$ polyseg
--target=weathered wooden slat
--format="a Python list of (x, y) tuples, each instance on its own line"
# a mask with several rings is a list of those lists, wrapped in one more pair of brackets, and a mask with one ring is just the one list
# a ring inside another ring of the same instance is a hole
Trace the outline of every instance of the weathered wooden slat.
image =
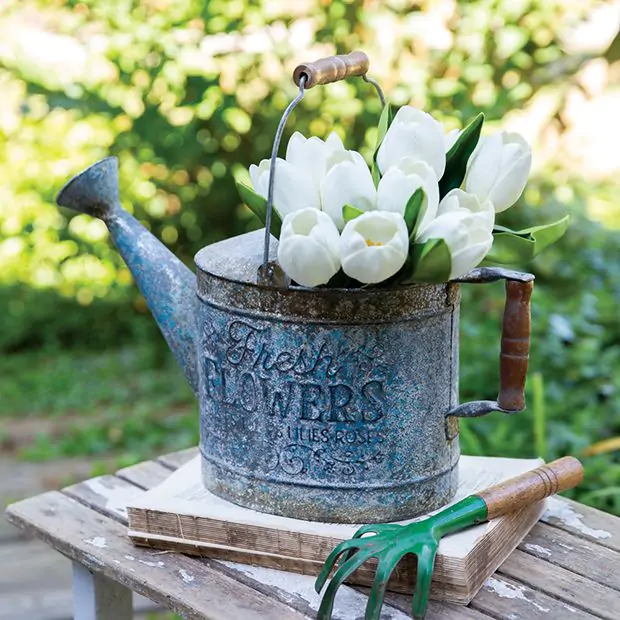
[[(254, 587), (269, 596), (290, 604), (311, 618), (315, 618), (320, 604), (320, 596), (315, 592), (314, 587), (315, 578), (305, 575), (301, 575), (263, 567), (238, 564), (226, 561), (221, 563), (228, 570), (227, 574), (241, 582)], [(341, 586), (336, 596), (333, 616), (333, 620), (358, 620), (363, 618), (368, 599), (366, 594), (347, 586)], [(380, 620), (410, 620), (410, 615), (388, 604), (384, 604)], [(465, 620), (458, 612), (458, 608), (454, 606), (457, 613), (452, 616), (452, 620)], [(434, 620), (429, 616), (426, 620)]]
[(161, 456), (157, 458), (157, 461), (161, 463), (170, 469), (175, 470), (184, 465), (198, 455), (199, 451), (198, 447), (193, 447), (187, 449)]
[[(617, 620), (620, 612), (620, 596), (617, 591), (600, 584), (592, 580), (560, 567), (552, 565), (545, 561), (517, 549), (501, 566), (501, 573), (532, 587), (542, 590), (573, 607), (582, 609), (599, 617), (611, 620)], [(592, 561), (596, 563), (596, 557), (592, 556)]]
[(55, 549), (89, 569), (103, 574), (190, 619), (236, 620), (240, 618), (250, 619), (289, 620), (303, 618), (304, 615), (216, 570), (206, 562), (199, 562), (178, 554), (159, 554), (134, 547), (127, 541), (125, 529), (121, 524), (90, 509), (71, 498), (58, 492), (49, 492), (10, 506), (6, 516), (12, 523), (32, 532)]
[(620, 519), (612, 515), (567, 499), (558, 497), (552, 497), (547, 500), (547, 508), (541, 520), (555, 527), (616, 551), (620, 551)]
[[(248, 566), (202, 558), (186, 559), (191, 562), (206, 563), (214, 569), (222, 571), (235, 579), (269, 595), (276, 600), (292, 605), (303, 614), (318, 610), (319, 598), (314, 591), (314, 577), (301, 575), (296, 575), (264, 568)], [(107, 476), (103, 481), (98, 478), (93, 486), (87, 481), (65, 489), (71, 496), (97, 512), (108, 516), (123, 523), (127, 522), (126, 514), (117, 510), (117, 498), (124, 498), (143, 491), (124, 479)], [(335, 605), (334, 620), (347, 620), (349, 611), (357, 613), (355, 618), (363, 616), (365, 604), (365, 597), (346, 585)], [(158, 483), (157, 476), (149, 479), (149, 474), (153, 473), (153, 468), (149, 464), (141, 472), (138, 465), (132, 467), (132, 474), (147, 484), (151, 481), (153, 485)], [(400, 610), (386, 606), (382, 619), (405, 620)], [(462, 620), (457, 614), (453, 620)], [(251, 576), (248, 571), (254, 571)], [(274, 582), (269, 586), (265, 585)]]
[(142, 489), (148, 489), (164, 481), (171, 473), (169, 468), (156, 461), (146, 461), (135, 465), (124, 468), (116, 472), (117, 477), (130, 482)]
[[(519, 549), (546, 561), (588, 578), (598, 583), (620, 591), (620, 553), (597, 544), (592, 544), (586, 539), (578, 537), (568, 532), (544, 523), (539, 523), (532, 530), (526, 539), (520, 544)], [(618, 603), (620, 608), (620, 596)]]
[(94, 509), (101, 514), (111, 517), (125, 524), (127, 523), (127, 515), (126, 506), (128, 502), (134, 499), (142, 493), (143, 489), (115, 476), (105, 475), (82, 482), (65, 488), (62, 492)]
[(568, 606), (554, 598), (536, 589), (531, 588), (515, 580), (497, 574), (488, 580), (470, 605), (474, 608), (487, 613), (494, 618), (510, 620), (593, 620), (597, 617), (579, 609)]
[[(471, 608), (453, 604), (434, 601), (430, 601), (427, 613), (425, 620), (490, 620), (489, 616), (481, 612)], [(387, 592), (385, 599), (390, 605), (399, 609), (408, 614), (411, 614), (411, 607), (412, 597), (397, 593)], [(369, 588), (356, 588), (368, 596)]]

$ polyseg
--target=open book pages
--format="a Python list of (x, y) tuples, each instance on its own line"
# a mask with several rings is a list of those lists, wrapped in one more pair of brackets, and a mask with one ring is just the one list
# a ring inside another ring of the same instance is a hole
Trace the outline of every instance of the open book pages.
[[(233, 504), (212, 494), (202, 486), (200, 457), (196, 457), (162, 483), (131, 502), (128, 506), (130, 537), (139, 544), (267, 566), (316, 575), (331, 549), (341, 541), (352, 537), (359, 525), (312, 522), (262, 513)], [(484, 581), (519, 543), (539, 518), (543, 507), (543, 501), (517, 512), (446, 537), (440, 542), (434, 574), (434, 593), (436, 597), (457, 602), (466, 602), (472, 598)], [(515, 459), (462, 456), (459, 465), (459, 486), (454, 502), (541, 465), (542, 460)], [(399, 566), (390, 583), (390, 589), (410, 592), (415, 579), (415, 559), (407, 555)], [(366, 585), (372, 581), (373, 565), (358, 570), (352, 581)], [(400, 522), (405, 524), (417, 519)]]

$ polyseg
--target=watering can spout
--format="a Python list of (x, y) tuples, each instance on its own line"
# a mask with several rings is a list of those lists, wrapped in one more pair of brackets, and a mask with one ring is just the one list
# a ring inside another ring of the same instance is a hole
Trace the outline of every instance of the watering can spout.
[(198, 390), (195, 323), (196, 281), (195, 275), (154, 236), (148, 231), (131, 215), (121, 207), (118, 195), (118, 160), (114, 157), (108, 157), (94, 164), (70, 180), (57, 195), (57, 204), (102, 219), (106, 224), (113, 240), (134, 277), (167, 342), (184, 372), (194, 392)]

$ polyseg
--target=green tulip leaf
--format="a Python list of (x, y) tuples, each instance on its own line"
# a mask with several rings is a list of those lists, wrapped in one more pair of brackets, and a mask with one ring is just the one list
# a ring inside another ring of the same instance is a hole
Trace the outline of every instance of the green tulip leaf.
[(423, 188), (418, 188), (409, 199), (405, 208), (404, 217), (410, 238), (414, 238), (425, 211), (422, 207), (425, 195)]
[(468, 160), (477, 146), (479, 139), (481, 130), (484, 120), (484, 114), (480, 113), (466, 126), (446, 155), (446, 169), (439, 183), (440, 197), (441, 199), (451, 190), (460, 187), (465, 177)]
[(536, 226), (518, 231), (513, 230), (496, 224), (493, 234), (494, 239), (492, 248), (485, 258), (484, 263), (517, 264), (528, 262), (550, 245), (554, 243), (562, 237), (568, 228), (570, 216), (566, 215), (558, 221), (548, 224)]
[(342, 213), (345, 224), (354, 219), (358, 217), (365, 212), (350, 205), (345, 205), (342, 210)]
[(380, 146), (394, 118), (395, 113), (390, 103), (386, 103), (381, 114), (378, 125), (378, 134), (376, 147), (373, 155), (372, 172), (372, 176), (376, 186), (378, 185), (381, 175), (377, 162), (377, 157)]
[[(267, 206), (267, 202), (265, 198), (258, 194), (250, 187), (238, 181), (236, 183), (237, 189), (242, 200), (248, 207), (259, 219), (266, 226)], [(271, 225), (271, 233), (274, 237), (279, 238), (282, 225), (282, 218), (274, 205), (272, 210)]]
[(446, 282), (450, 279), (451, 265), (451, 254), (447, 245), (443, 239), (430, 239), (423, 243), (413, 243), (410, 247), (410, 256), (412, 268), (410, 272), (403, 283), (439, 283)]

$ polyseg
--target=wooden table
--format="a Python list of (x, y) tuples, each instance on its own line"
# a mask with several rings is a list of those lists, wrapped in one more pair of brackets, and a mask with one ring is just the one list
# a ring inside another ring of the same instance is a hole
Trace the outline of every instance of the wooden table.
[[(132, 617), (131, 598), (132, 590), (187, 618), (222, 620), (251, 620), (257, 618), (275, 620), (314, 618), (319, 600), (313, 589), (314, 578), (267, 569), (134, 547), (126, 536), (126, 503), (144, 490), (158, 484), (174, 470), (195, 456), (195, 448), (149, 461), (57, 491), (48, 492), (12, 505), (7, 510), (7, 519), (40, 538), (73, 561), (75, 620), (127, 620)], [(569, 500), (553, 498), (543, 519), (482, 589), (467, 608), (431, 601), (427, 620), (582, 620), (597, 618), (620, 619), (620, 519)], [(343, 587), (337, 599), (334, 619), (355, 620), (363, 617), (367, 594), (360, 588)], [(389, 593), (382, 619), (407, 620), (410, 602), (409, 597)]]

